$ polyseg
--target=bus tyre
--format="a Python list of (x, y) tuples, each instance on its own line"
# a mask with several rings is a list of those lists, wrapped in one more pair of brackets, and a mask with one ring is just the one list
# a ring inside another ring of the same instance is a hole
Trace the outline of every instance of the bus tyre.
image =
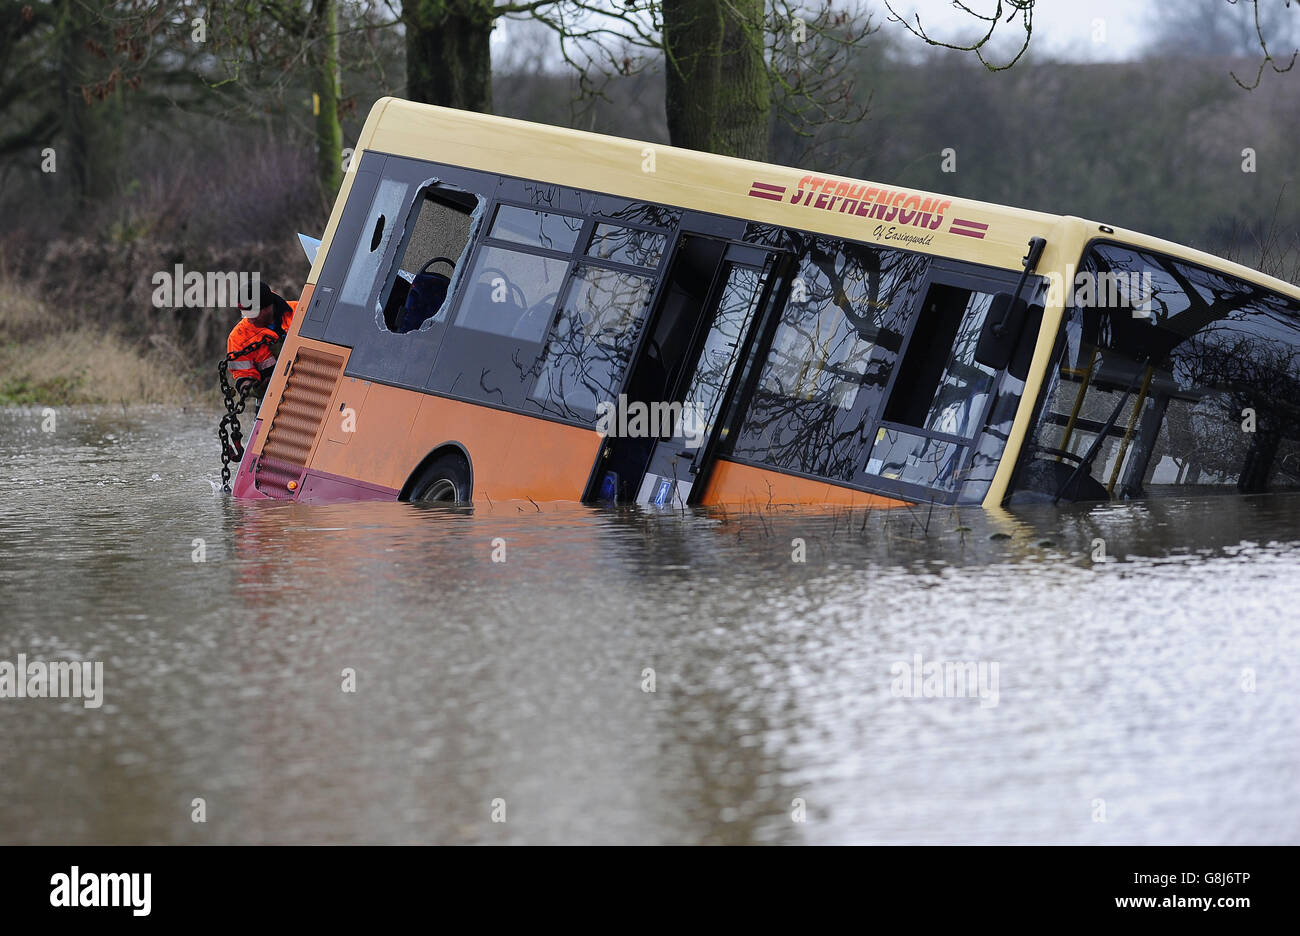
[(411, 488), (409, 499), (411, 502), (438, 503), (465, 503), (471, 500), (470, 480), (468, 468), (462, 457), (451, 454), (445, 454), (435, 459), (430, 465), (426, 467)]

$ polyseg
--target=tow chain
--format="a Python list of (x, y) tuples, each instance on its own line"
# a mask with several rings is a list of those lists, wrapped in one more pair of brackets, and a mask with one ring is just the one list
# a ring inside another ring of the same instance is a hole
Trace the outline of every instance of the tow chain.
[(262, 346), (271, 347), (277, 339), (267, 335), (242, 348), (228, 353), (217, 366), (226, 414), (219, 423), (217, 433), (222, 448), (221, 455), (222, 463), (221, 474), (223, 491), (230, 492), (230, 463), (241, 461), (244, 451), (242, 445), (242, 430), (239, 418), (245, 408), (249, 397), (259, 384), (259, 380), (250, 380), (237, 387), (231, 385), (228, 372), (230, 362)]

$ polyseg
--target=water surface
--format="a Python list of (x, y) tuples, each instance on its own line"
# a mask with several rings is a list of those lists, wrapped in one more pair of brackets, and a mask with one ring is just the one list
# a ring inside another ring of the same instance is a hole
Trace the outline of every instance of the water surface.
[[(0, 842), (838, 843), (843, 842), (1296, 843), (1300, 836), (1300, 498), (1282, 495), (1120, 504), (1083, 509), (812, 511), (780, 508), (658, 514), (567, 505), (494, 504), (463, 511), (377, 503), (310, 506), (238, 503), (217, 492), (215, 418), (206, 412), (115, 408), (59, 409), (54, 433), (43, 432), (41, 409), (0, 409), (0, 659), (102, 660), (106, 690), (99, 710), (74, 699), (0, 699)], [(996, 697), (903, 697), (894, 670), (921, 659), (996, 664)], [(194, 798), (204, 799), (207, 822), (192, 822)]]

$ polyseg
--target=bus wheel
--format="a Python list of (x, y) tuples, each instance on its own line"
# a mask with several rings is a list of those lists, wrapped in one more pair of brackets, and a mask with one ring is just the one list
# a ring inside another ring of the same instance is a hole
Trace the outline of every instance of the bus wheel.
[(409, 498), (410, 502), (439, 503), (463, 503), (471, 501), (470, 481), (468, 468), (461, 457), (451, 454), (446, 454), (435, 459), (423, 472), (412, 486)]

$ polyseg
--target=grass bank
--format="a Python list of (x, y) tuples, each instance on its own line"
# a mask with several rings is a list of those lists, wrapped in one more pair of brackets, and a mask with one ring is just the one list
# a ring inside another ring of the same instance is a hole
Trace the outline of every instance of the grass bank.
[(105, 326), (82, 321), (74, 314), (59, 314), (39, 297), (35, 289), (8, 278), (0, 278), (0, 405), (65, 405), (83, 403), (193, 403), (204, 395), (195, 365), (173, 340), (160, 336), (129, 337)]

